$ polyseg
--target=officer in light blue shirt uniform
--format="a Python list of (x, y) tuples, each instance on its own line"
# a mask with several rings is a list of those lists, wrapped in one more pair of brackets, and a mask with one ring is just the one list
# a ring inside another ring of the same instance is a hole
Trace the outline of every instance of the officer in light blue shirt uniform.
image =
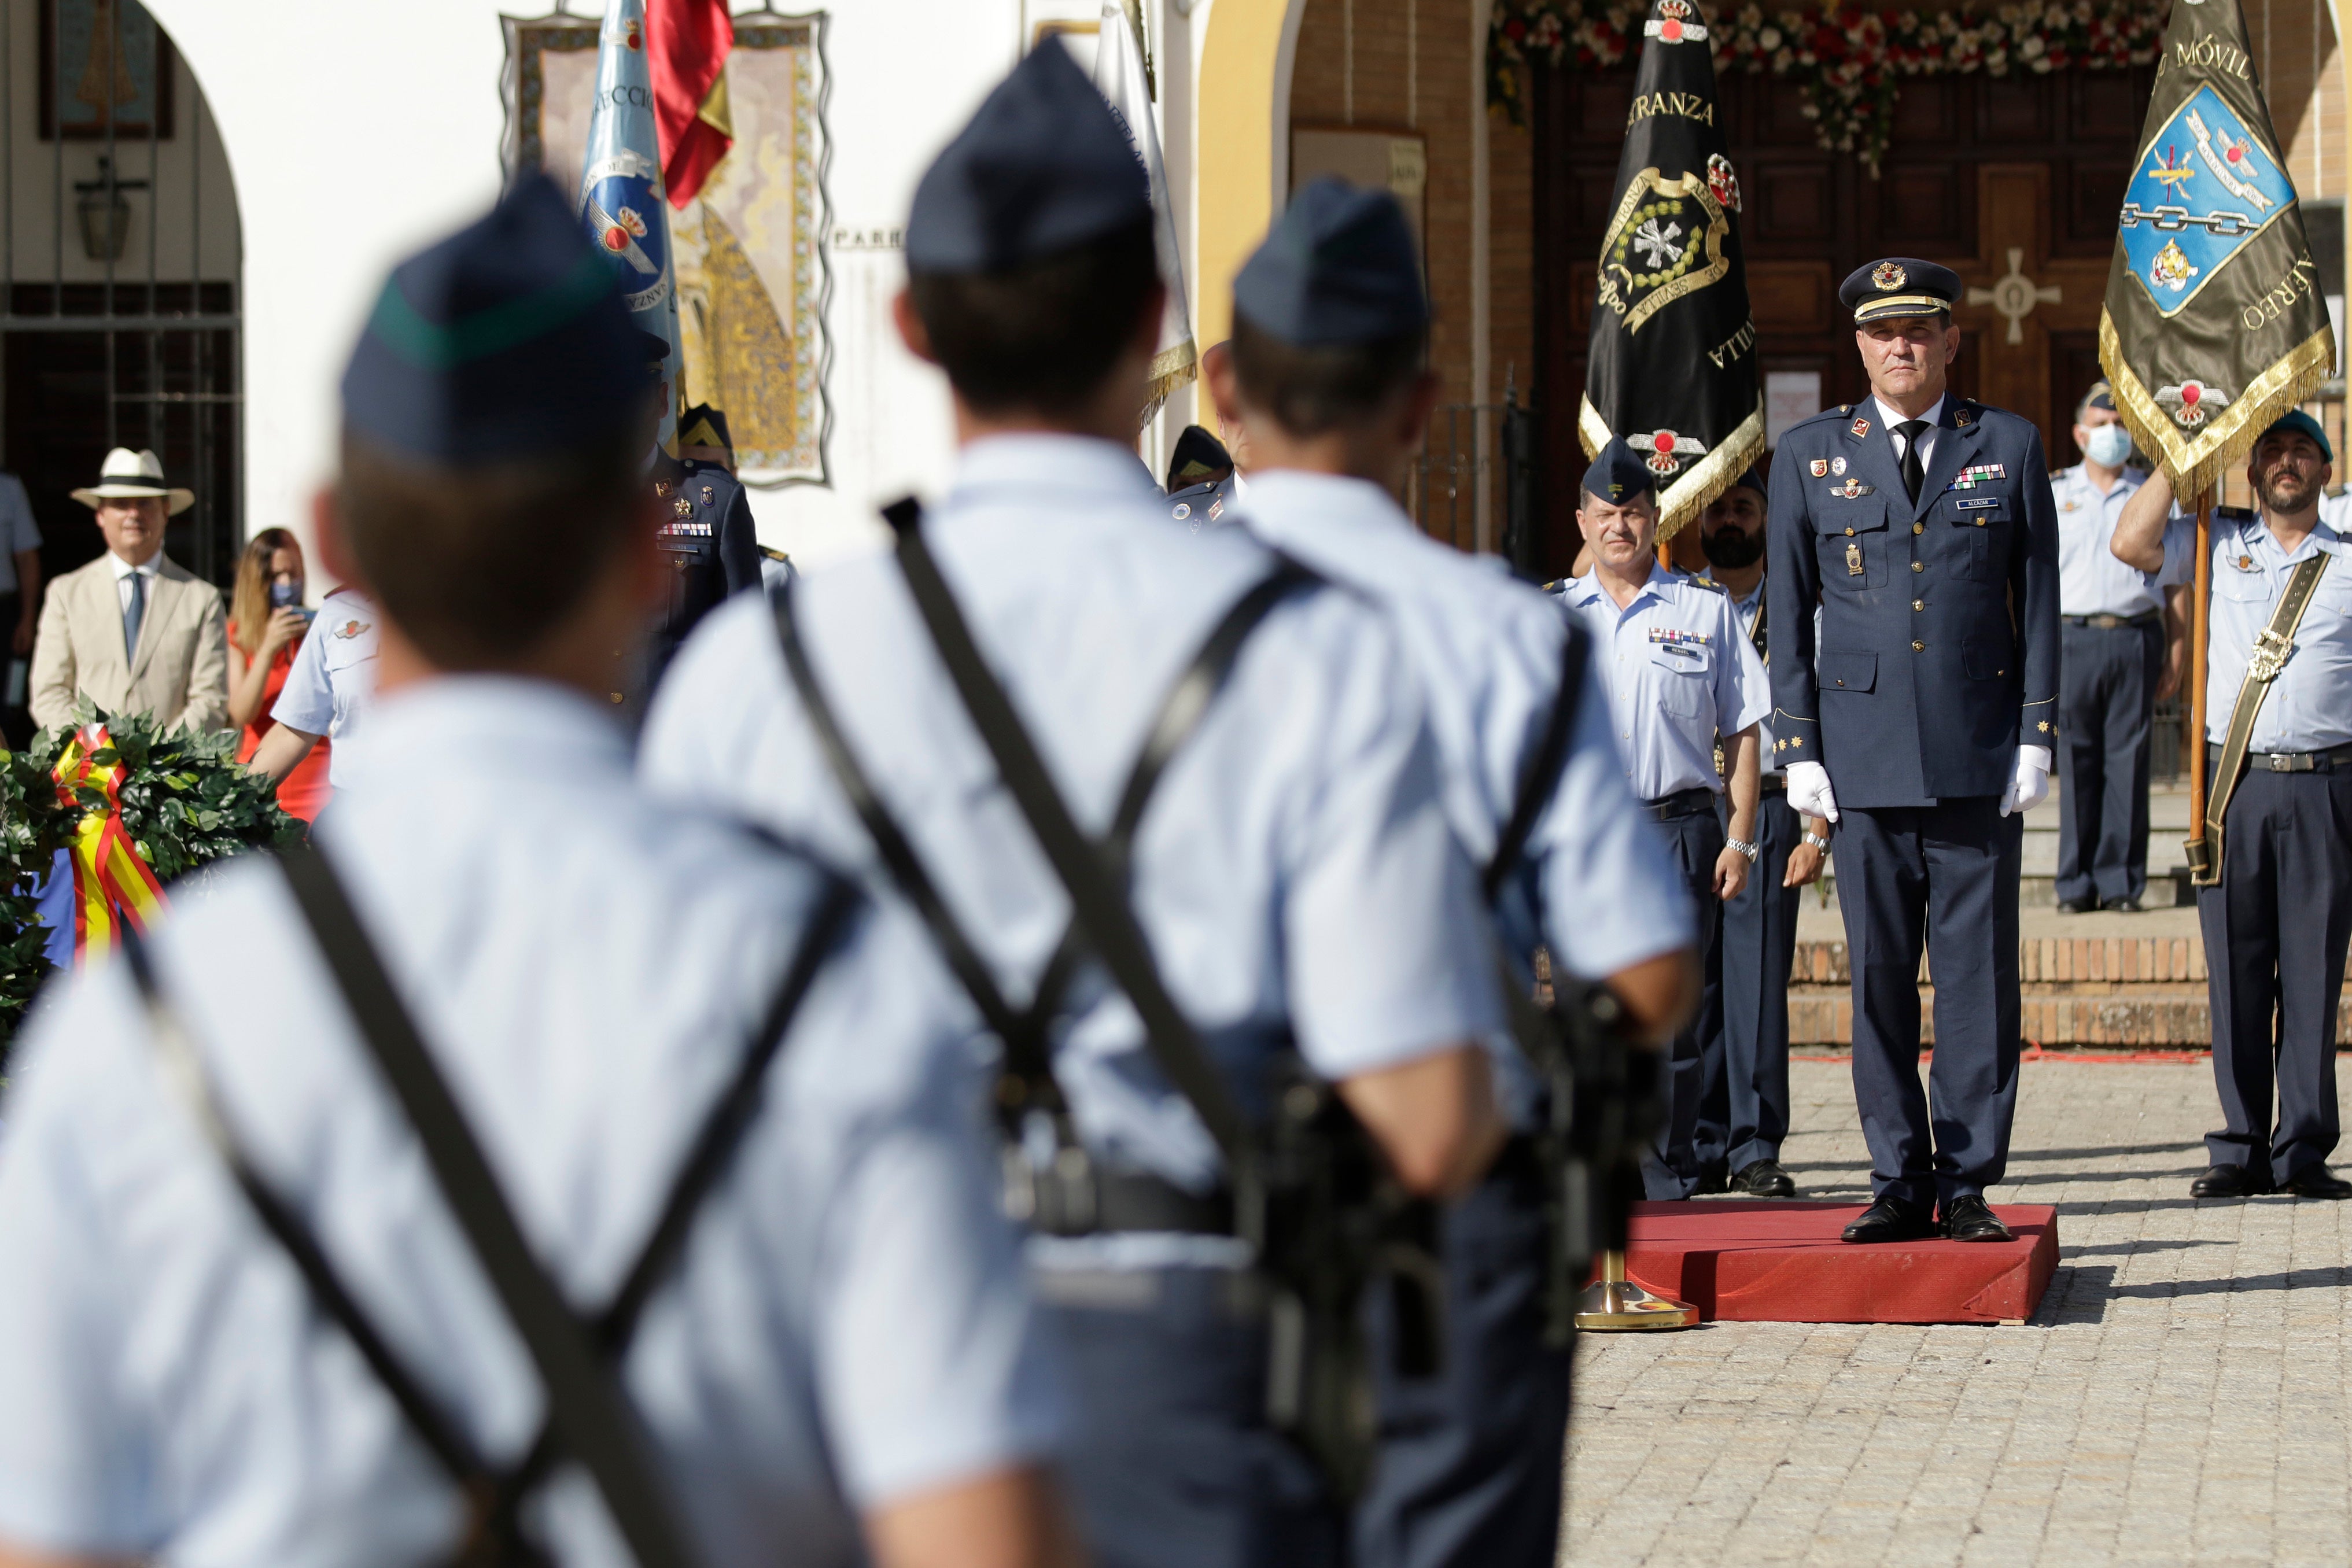
[[(864, 1564), (887, 1537), (893, 1563), (1057, 1562), (1042, 1473), (1060, 1422), (1014, 1237), (990, 1202), (991, 1159), (971, 1124), (971, 1075), (924, 943), (813, 859), (643, 792), (603, 691), (659, 569), (635, 458), (650, 423), (624, 308), (560, 193), (534, 176), (483, 219), (394, 272), (398, 345), (366, 332), (343, 382), (347, 474), (322, 532), (383, 605), (383, 699), (347, 758), (344, 797), (312, 860), (241, 862), (173, 913), (133, 956), (78, 971), (37, 1014), (10, 1092), (0, 1183), (0, 1557), (236, 1563), (642, 1561), (559, 1427), (552, 1467), (517, 1472), (549, 1417), (543, 1383), (329, 966), (296, 888), (338, 883), (487, 1169), (530, 1257), (609, 1358), (610, 1387), (630, 1416), (612, 1442), (699, 1563)], [(393, 468), (461, 498), (478, 482), (505, 500), (469, 531), (415, 530), (414, 509), (372, 477)], [(642, 1270), (692, 1155), (719, 1155), (666, 1265)], [(464, 591), (505, 590), (516, 609), (494, 629), (453, 622)], [(485, 352), (457, 353), (476, 327), (522, 319), (539, 329)], [(551, 550), (574, 565), (567, 593), (539, 576)], [(509, 531), (486, 565), (452, 542)], [(649, 1282), (641, 1306), (608, 1315), (634, 1277)], [(748, 1121), (714, 1117), (740, 1081)]]
[[(1539, 943), (1563, 972), (1617, 984), (1635, 1017), (1675, 994), (1693, 943), (1682, 879), (1624, 782), (1600, 674), (1584, 663), (1565, 764), (1549, 778), (1524, 848), (1506, 867), (1494, 864), (1553, 720), (1572, 631), (1542, 593), (1515, 580), (1496, 558), (1469, 556), (1421, 534), (1382, 484), (1416, 447), (1436, 379), (1422, 366), (1427, 314), (1412, 231), (1393, 197), (1318, 179), (1300, 192), (1235, 279), (1234, 341), (1210, 371), (1217, 405), (1238, 410), (1257, 461), (1239, 519), (1256, 537), (1329, 579), (1370, 596), (1389, 613), (1427, 694), (1449, 821), (1501, 895), (1506, 944), (1527, 975)], [(1486, 1180), (1446, 1212), (1448, 1359), (1436, 1376), (1384, 1380), (1380, 1471), (1357, 1516), (1358, 1568), (1444, 1568), (1472, 1540), (1489, 1568), (1549, 1568), (1556, 1559), (1569, 1376), (1568, 1351), (1543, 1343), (1547, 1185), (1531, 1141), (1522, 1137)], [(1504, 1042), (1497, 1060), (1522, 1135), (1537, 1125), (1536, 1081), (1517, 1048)]]
[(2051, 476), (2058, 525), (2062, 659), (2056, 746), (2061, 828), (2056, 890), (2060, 908), (2072, 912), (2139, 908), (2147, 880), (2149, 761), (2155, 705), (2176, 673), (2168, 674), (2164, 591), (2154, 574), (2138, 571), (2118, 560), (2109, 548), (2118, 517), (2146, 476), (2125, 465), (2133, 444), (2114, 408), (2111, 388), (2104, 381), (2094, 383), (2077, 409), (2074, 437), (2085, 461)]
[[(1484, 1040), (1502, 1021), (1491, 935), (1472, 868), (1445, 822), (1438, 761), (1412, 666), (1381, 616), (1349, 594), (1297, 580), (1240, 528), (1191, 533), (1130, 450), (1161, 309), (1148, 188), (1107, 105), (1063, 50), (1032, 51), (922, 177), (905, 233), (910, 287), (898, 306), (903, 335), (946, 371), (965, 440), (947, 496), (914, 530), (1081, 831), (1118, 845), (1136, 922), (1172, 998), (1251, 1122), (1263, 1123), (1293, 1050), (1315, 1080), (1335, 1085), (1407, 1187), (1443, 1196), (1471, 1187), (1506, 1136)], [(1159, 1069), (1135, 1006), (1092, 959), (1056, 963), (1072, 905), (971, 717), (910, 588), (907, 546), (809, 570), (772, 605), (740, 597), (716, 610), (682, 652), (651, 710), (641, 752), (651, 779), (704, 794), (852, 864), (922, 909), (999, 1045), (999, 1092), (1013, 1108), (1013, 1197), (1034, 1217), (1031, 1255), (1071, 1367), (1078, 1425), (1066, 1470), (1097, 1560), (1114, 1564), (1339, 1563), (1347, 1554), (1347, 1511), (1304, 1450), (1270, 1423), (1265, 1281), (1237, 1228), (1219, 1150), (1192, 1103)], [(1239, 636), (1224, 668), (1168, 751), (1162, 705), (1221, 626)], [(1166, 758), (1139, 811), (1121, 812), (1144, 756)]]
[[(1697, 912), (1706, 981), (1699, 1014), (1675, 1038), (1669, 1074), (1671, 1113), (1654, 1155), (1643, 1164), (1643, 1186), (1654, 1201), (1726, 1190), (1728, 1176), (1720, 1147), (1705, 1155), (1696, 1144), (1696, 1129), (1709, 1041), (1719, 1050), (1721, 905), (1744, 889), (1760, 852), (1755, 840), (1759, 763), (1755, 727), (1770, 709), (1765, 670), (1724, 591), (1659, 565), (1654, 552), (1658, 517), (1654, 476), (1623, 442), (1612, 440), (1586, 471), (1578, 518), (1592, 557), (1588, 575), (1564, 580), (1555, 591), (1594, 640), (1595, 663), (1608, 691), (1625, 782), (1665, 835)], [(1729, 790), (1729, 830), (1717, 816), (1717, 799)], [(1723, 747), (1725, 773), (1717, 770), (1717, 743)]]
[(257, 747), (249, 766), (281, 782), (323, 737), (331, 741), (328, 768), (330, 784), (340, 789), (343, 782), (342, 746), (352, 737), (362, 713), (372, 701), (377, 668), (380, 612), (366, 595), (347, 584), (327, 596), (305, 633), (270, 715), (276, 725)]
[[(2352, 1187), (2326, 1166), (2341, 1134), (2336, 1079), (2337, 1019), (2352, 921), (2352, 538), (2321, 517), (2321, 497), (2333, 471), (2333, 446), (2317, 421), (2297, 409), (2276, 420), (2253, 444), (2246, 473), (2260, 509), (2217, 508), (2211, 522), (2207, 704), (2208, 766), (2214, 793), (2228, 792), (2220, 841), (2221, 884), (2197, 891), (2208, 964), (2214, 1071), (2225, 1126), (2206, 1138), (2211, 1168), (2191, 1185), (2192, 1197), (2232, 1199), (2273, 1191), (2324, 1200), (2352, 1197)], [(2116, 528), (2112, 551), (2126, 566), (2160, 573), (2163, 583), (2194, 581), (2195, 523), (2173, 508), (2170, 483), (2159, 473), (2145, 483)], [(2251, 686), (2260, 700), (2235, 787), (2219, 776), (2225, 743), (2253, 658), (2301, 562), (2326, 560), (2270, 681)]]

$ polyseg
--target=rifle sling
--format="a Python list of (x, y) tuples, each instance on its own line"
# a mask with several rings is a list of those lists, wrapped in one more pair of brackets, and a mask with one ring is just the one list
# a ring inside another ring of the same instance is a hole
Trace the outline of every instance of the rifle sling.
[(1538, 818), (1555, 793), (1569, 756), (1584, 684), (1591, 643), (1579, 626), (1568, 625), (1562, 645), (1559, 683), (1538, 744), (1528, 756), (1517, 784), (1512, 812), (1482, 875), (1483, 893), (1490, 907), (1519, 861)]
[[(1057, 1100), (1045, 1032), (1087, 948), (1075, 914), (1036, 984), (1026, 1009), (1016, 1009), (1006, 1000), (990, 967), (940, 894), (902, 828), (892, 816), (850, 745), (807, 656), (787, 583), (771, 596), (777, 632), (787, 671), (837, 782), (866, 829), (892, 880), (931, 931), (950, 967), (1005, 1049), (1005, 1071), (1029, 1090), (1045, 1089)], [(1252, 633), (1283, 599), (1317, 580), (1307, 570), (1286, 559), (1230, 606), (1163, 698), (1147, 739), (1131, 768), (1111, 825), (1098, 850), (1123, 884), (1134, 835), (1169, 764), (1195, 733)]]
[[(757, 1115), (766, 1076), (802, 1004), (860, 901), (849, 883), (833, 877), (729, 1084), (704, 1117), (649, 1235), (612, 1301), (588, 1326), (579, 1321), (533, 1260), (454, 1101), (433, 1066), (331, 867), (311, 849), (278, 851), (290, 887), (367, 1044), (416, 1130), (442, 1190), (537, 1365), (547, 1389), (549, 1414), (524, 1461), (502, 1470), (482, 1455), (404, 1366), (299, 1215), (260, 1176), (230, 1128), (198, 1054), (141, 945), (127, 945), (131, 973), (152, 1024), (165, 1070), (262, 1223), (296, 1265), (318, 1304), (347, 1335), (451, 1479), (468, 1496), (474, 1530), (516, 1530), (520, 1500), (566, 1451), (587, 1468), (639, 1563), (693, 1563), (649, 1460), (610, 1361), (625, 1349), (650, 1294), (674, 1267), (701, 1202), (720, 1180)], [(509, 1251), (499, 1267), (487, 1252), (481, 1186), (503, 1218)], [(518, 1269), (539, 1280), (539, 1302), (530, 1324), (509, 1295)], [(453, 1138), (471, 1154), (472, 1178), (452, 1178), (442, 1165)], [(589, 1388), (558, 1385), (584, 1363)], [(551, 1343), (544, 1326), (550, 1312), (562, 1317)], [(465, 1204), (455, 1195), (461, 1181), (476, 1197)], [(583, 1410), (602, 1427), (582, 1433)]]
[(2255, 723), (2271, 686), (2294, 650), (2294, 638), (2321, 578), (2334, 557), (2323, 550), (2296, 565), (2270, 622), (2249, 653), (2248, 670), (2236, 697), (2207, 805), (2203, 829), (2206, 844), (2203, 873), (2198, 877), (2199, 885), (2219, 885), (2224, 850), (2223, 832), (2227, 807), (2242, 775)]

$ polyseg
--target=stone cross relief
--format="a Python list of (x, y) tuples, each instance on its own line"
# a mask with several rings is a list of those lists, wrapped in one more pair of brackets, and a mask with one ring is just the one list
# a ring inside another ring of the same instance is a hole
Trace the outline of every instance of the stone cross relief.
[(2023, 342), (2022, 323), (2040, 302), (2057, 304), (2063, 301), (2063, 288), (2057, 285), (2039, 286), (2023, 271), (2023, 247), (2007, 247), (2009, 271), (1990, 288), (1972, 287), (1968, 291), (1968, 304), (1989, 305), (2008, 322), (2006, 342), (2014, 345)]

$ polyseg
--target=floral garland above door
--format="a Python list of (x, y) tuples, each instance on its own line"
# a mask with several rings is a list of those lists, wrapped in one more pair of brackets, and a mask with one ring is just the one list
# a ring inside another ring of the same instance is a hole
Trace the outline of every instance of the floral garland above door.
[[(1749, 4), (1712, 26), (1710, 40), (1719, 69), (1786, 77), (1797, 84), (1822, 149), (1858, 153), (1874, 177), (1890, 140), (1900, 78), (1983, 72), (1995, 76), (2079, 69), (2117, 70), (2153, 64), (2160, 52), (2168, 10), (2165, 0), (2083, 0), (2066, 5), (2029, 1), (1995, 9), (1971, 4), (1954, 10), (1863, 11), (1828, 7), (1768, 11)], [(1526, 67), (1531, 62), (1602, 70), (1626, 59), (1648, 7), (1591, 0), (1496, 0), (1487, 54), (1488, 103), (1525, 123)]]

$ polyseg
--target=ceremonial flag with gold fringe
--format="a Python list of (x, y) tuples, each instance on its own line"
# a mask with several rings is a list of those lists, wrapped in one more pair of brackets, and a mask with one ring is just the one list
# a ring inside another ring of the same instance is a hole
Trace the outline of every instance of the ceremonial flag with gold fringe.
[(1609, 219), (1602, 239), (1580, 435), (1589, 455), (1621, 435), (1656, 476), (1664, 540), (1733, 484), (1763, 451), (1765, 428), (1762, 392), (1738, 219), (1741, 196), (1720, 119), (1706, 18), (1694, 0), (1652, 0)]
[(2336, 351), (2320, 280), (2250, 51), (2237, 0), (2176, 0), (2125, 204), (2100, 323), (2100, 356), (2119, 414), (2142, 450), (2158, 461), (2183, 500), (2209, 494), (2267, 427), (2331, 373)]
[(1148, 422), (1174, 390), (1195, 378), (1198, 356), (1190, 320), (1185, 281), (1153, 107), (1153, 89), (1142, 47), (1141, 17), (1134, 0), (1103, 0), (1093, 80), (1126, 129), (1134, 152), (1148, 174), (1160, 270), (1168, 289), (1158, 352), (1152, 363), (1150, 393), (1139, 423)]

